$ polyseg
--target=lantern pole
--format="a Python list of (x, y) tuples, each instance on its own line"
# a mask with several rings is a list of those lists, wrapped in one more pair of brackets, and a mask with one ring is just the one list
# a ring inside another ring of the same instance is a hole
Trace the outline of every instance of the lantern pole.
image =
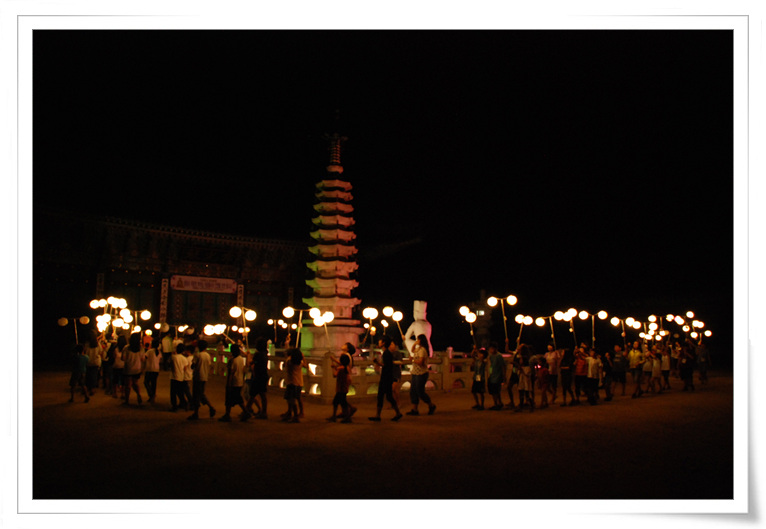
[(551, 336), (553, 341), (554, 347), (554, 349), (558, 348), (556, 347), (555, 334), (553, 324), (553, 318), (549, 316), (548, 318), (550, 323), (551, 331)]

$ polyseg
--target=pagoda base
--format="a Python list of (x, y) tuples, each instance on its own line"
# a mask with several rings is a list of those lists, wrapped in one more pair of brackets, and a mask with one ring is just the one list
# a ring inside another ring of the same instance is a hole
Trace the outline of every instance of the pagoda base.
[(301, 336), (300, 349), (306, 354), (314, 356), (321, 355), (329, 351), (336, 355), (340, 353), (343, 344), (350, 343), (357, 348), (359, 341), (359, 337), (365, 330), (359, 326), (360, 321), (356, 320), (337, 319), (325, 327), (316, 327), (311, 320), (304, 321)]

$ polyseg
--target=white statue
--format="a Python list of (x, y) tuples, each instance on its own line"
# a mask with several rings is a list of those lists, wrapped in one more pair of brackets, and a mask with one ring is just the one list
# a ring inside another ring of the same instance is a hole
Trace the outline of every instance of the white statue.
[(417, 337), (422, 334), (426, 336), (428, 342), (429, 356), (433, 356), (433, 349), (430, 340), (432, 329), (431, 324), (426, 319), (426, 314), (427, 302), (416, 300), (413, 307), (415, 321), (410, 325), (405, 334), (404, 339), (404, 343), (408, 351), (412, 352), (412, 347)]

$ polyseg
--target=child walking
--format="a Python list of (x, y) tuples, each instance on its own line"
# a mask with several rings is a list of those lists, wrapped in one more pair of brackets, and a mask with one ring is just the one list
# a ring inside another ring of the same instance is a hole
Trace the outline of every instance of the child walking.
[(477, 349), (475, 345), (472, 354), (474, 361), (472, 366), (473, 378), (472, 388), (471, 391), (476, 404), (471, 409), (484, 410), (484, 404), (486, 383), (487, 365), (487, 351), (483, 348)]
[(349, 404), (347, 400), (347, 394), (349, 390), (351, 382), (350, 366), (351, 362), (351, 357), (348, 351), (352, 354), (355, 350), (354, 346), (348, 343), (344, 345), (344, 351), (341, 355), (339, 360), (331, 358), (333, 369), (333, 375), (336, 379), (336, 393), (332, 403), (333, 407), (332, 416), (326, 420), (336, 423), (338, 406), (342, 412), (342, 423), (351, 423), (351, 416), (356, 412), (356, 408)]
[(84, 397), (84, 402), (89, 402), (90, 398), (85, 383), (85, 379), (87, 368), (87, 364), (89, 359), (88, 355), (84, 353), (84, 348), (82, 344), (77, 344), (73, 350), (70, 381), (69, 383), (71, 392), (70, 403), (74, 401), (75, 388), (79, 387)]
[(537, 385), (542, 395), (541, 398), (540, 408), (543, 409), (548, 407), (548, 400), (547, 396), (549, 388), (549, 370), (547, 362), (544, 357), (540, 361), (540, 366), (537, 371)]

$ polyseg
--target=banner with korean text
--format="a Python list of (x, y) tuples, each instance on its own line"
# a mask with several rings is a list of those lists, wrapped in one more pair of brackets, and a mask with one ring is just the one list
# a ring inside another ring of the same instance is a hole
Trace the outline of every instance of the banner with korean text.
[(173, 290), (181, 290), (203, 292), (226, 293), (232, 294), (237, 292), (237, 284), (236, 280), (217, 278), (172, 275), (170, 285)]

